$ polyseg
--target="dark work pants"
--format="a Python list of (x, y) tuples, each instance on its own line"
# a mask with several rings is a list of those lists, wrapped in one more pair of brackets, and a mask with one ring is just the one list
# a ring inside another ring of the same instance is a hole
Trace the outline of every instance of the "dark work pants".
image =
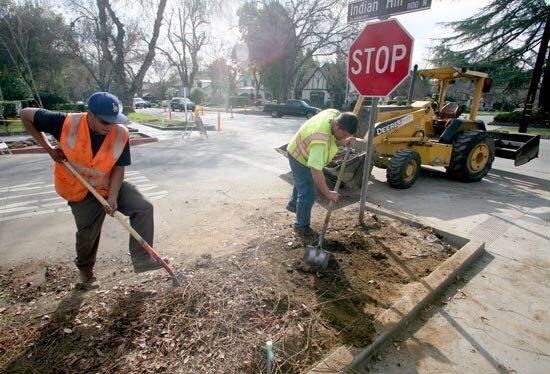
[[(77, 226), (76, 241), (76, 252), (77, 256), (75, 262), (76, 266), (80, 269), (92, 269), (95, 263), (100, 239), (102, 225), (106, 215), (101, 204), (92, 194), (88, 194), (85, 199), (79, 202), (69, 202)], [(117, 202), (118, 210), (123, 214), (130, 217), (130, 224), (143, 238), (149, 244), (153, 246), (154, 228), (153, 205), (139, 192), (135, 186), (127, 182), (123, 182), (120, 189)], [(130, 237), (129, 248), (133, 265), (148, 260), (150, 256), (148, 254), (136, 240)]]
[(311, 211), (315, 201), (316, 193), (315, 183), (310, 168), (303, 165), (292, 157), (289, 155), (289, 162), (293, 176), (294, 184), (292, 196), (288, 204), (291, 207), (296, 208), (296, 220), (293, 226), (297, 229), (304, 229), (309, 228), (311, 216)]

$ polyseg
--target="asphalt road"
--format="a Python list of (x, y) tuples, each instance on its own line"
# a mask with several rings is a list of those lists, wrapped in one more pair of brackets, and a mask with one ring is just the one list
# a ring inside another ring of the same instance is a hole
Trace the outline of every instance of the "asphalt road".
[[(285, 197), (275, 205), (281, 207), (291, 187), (278, 176), (288, 171), (287, 160), (272, 149), (284, 143), (301, 124), (301, 119), (272, 119), (266, 116), (235, 115), (234, 119), (222, 113), (222, 132), (209, 132), (208, 139), (202, 138), (195, 131), (189, 140), (180, 140), (181, 132), (164, 132), (148, 128), (153, 135), (159, 133), (160, 142), (132, 147), (132, 165), (127, 168), (126, 179), (135, 184), (155, 204), (156, 234), (155, 244), (158, 250), (173, 257), (197, 256), (203, 253), (220, 254), (237, 249), (250, 238), (244, 219), (248, 210), (255, 212), (258, 207), (273, 207), (273, 199)], [(74, 227), (72, 216), (65, 202), (56, 195), (53, 187), (52, 162), (46, 154), (1, 157), (0, 165), (0, 264), (14, 264), (36, 259), (73, 259)], [(100, 249), (104, 258), (117, 258), (126, 252), (127, 235), (114, 220), (107, 219), (105, 224)], [(215, 123), (216, 115), (208, 112), (204, 118), (206, 123)]]
[[(274, 119), (268, 116), (236, 114), (221, 113), (221, 132), (209, 132), (208, 140), (194, 131), (189, 140), (181, 139), (181, 131), (164, 131), (141, 127), (158, 138), (159, 142), (132, 147), (132, 165), (127, 168), (127, 180), (137, 185), (144, 194), (154, 202), (156, 209), (156, 245), (172, 257), (197, 256), (205, 252), (220, 255), (237, 249), (252, 236), (246, 229), (246, 212), (260, 209), (278, 209), (282, 212), (292, 186), (284, 179), (289, 170), (286, 159), (274, 151), (275, 147), (285, 144), (305, 119), (288, 117)], [(74, 224), (66, 203), (55, 194), (52, 182), (52, 161), (44, 154), (3, 157), (0, 161), (0, 264), (14, 264), (37, 258), (73, 258)], [(391, 190), (385, 182), (385, 171), (375, 168), (372, 191), (369, 191), (369, 199), (388, 207), (426, 216), (431, 216), (431, 204), (413, 204), (404, 206), (400, 202), (404, 196), (413, 196), (428, 188), (442, 193), (428, 197), (432, 201), (438, 201), (438, 196), (448, 198), (450, 191), (470, 189), (480, 194), (487, 183), (464, 184), (448, 181), (439, 171), (425, 170), (419, 181), (408, 191)], [(519, 170), (523, 173), (547, 180), (549, 176), (550, 142), (541, 143), (542, 157), (518, 169), (508, 160), (496, 160), (493, 169), (515, 173)], [(125, 253), (127, 234), (114, 222), (107, 219), (102, 239), (101, 250), (106, 258), (115, 257)], [(203, 116), (206, 124), (216, 125), (216, 113), (208, 112)], [(351, 204), (357, 200), (356, 195), (345, 201)], [(157, 109), (148, 109), (144, 112), (162, 112)], [(173, 116), (184, 116), (178, 112)]]

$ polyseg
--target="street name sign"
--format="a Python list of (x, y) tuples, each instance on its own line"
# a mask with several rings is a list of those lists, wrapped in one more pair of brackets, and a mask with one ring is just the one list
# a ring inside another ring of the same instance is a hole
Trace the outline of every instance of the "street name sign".
[(431, 8), (431, 0), (361, 0), (359, 1), (355, 1), (348, 4), (348, 13), (347, 22), (350, 23), (372, 19), (406, 13), (424, 10)]
[(368, 97), (381, 97), (388, 96), (409, 75), (411, 63), (414, 39), (396, 19), (391, 19), (384, 21), (368, 24), (350, 46), (348, 57), (348, 78), (359, 94)]

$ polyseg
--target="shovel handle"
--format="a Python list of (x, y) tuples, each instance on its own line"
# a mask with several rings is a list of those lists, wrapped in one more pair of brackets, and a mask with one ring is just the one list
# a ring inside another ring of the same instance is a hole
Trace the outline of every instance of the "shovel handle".
[[(119, 211), (115, 211), (113, 215), (125, 229), (129, 232), (131, 236), (141, 244), (145, 251), (157, 261), (173, 278), (177, 277), (172, 269), (160, 256), (130, 225)], [(108, 203), (102, 195), (81, 176), (67, 160), (63, 160), (63, 164), (94, 196), (104, 207), (109, 207)]]
[[(322, 230), (319, 237), (318, 247), (321, 248), (323, 243), (324, 237), (325, 236), (330, 218), (335, 202), (331, 200), (329, 205), (323, 226)], [(340, 187), (341, 181), (349, 156), (351, 150), (351, 146), (348, 146), (338, 174), (336, 183), (335, 185), (334, 192), (338, 192)]]

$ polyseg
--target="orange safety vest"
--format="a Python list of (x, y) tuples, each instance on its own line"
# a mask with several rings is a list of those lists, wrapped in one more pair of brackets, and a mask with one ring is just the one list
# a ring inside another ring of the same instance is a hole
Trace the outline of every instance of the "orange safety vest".
[[(82, 176), (88, 182), (106, 199), (109, 193), (111, 172), (124, 149), (129, 137), (127, 128), (116, 123), (107, 134), (100, 148), (94, 157), (92, 151), (92, 147), (86, 113), (73, 113), (67, 115), (63, 125), (59, 145), (70, 163)], [(83, 201), (88, 192), (87, 188), (81, 183), (60, 163), (56, 163), (54, 169), (55, 189), (60, 196), (71, 202)]]

